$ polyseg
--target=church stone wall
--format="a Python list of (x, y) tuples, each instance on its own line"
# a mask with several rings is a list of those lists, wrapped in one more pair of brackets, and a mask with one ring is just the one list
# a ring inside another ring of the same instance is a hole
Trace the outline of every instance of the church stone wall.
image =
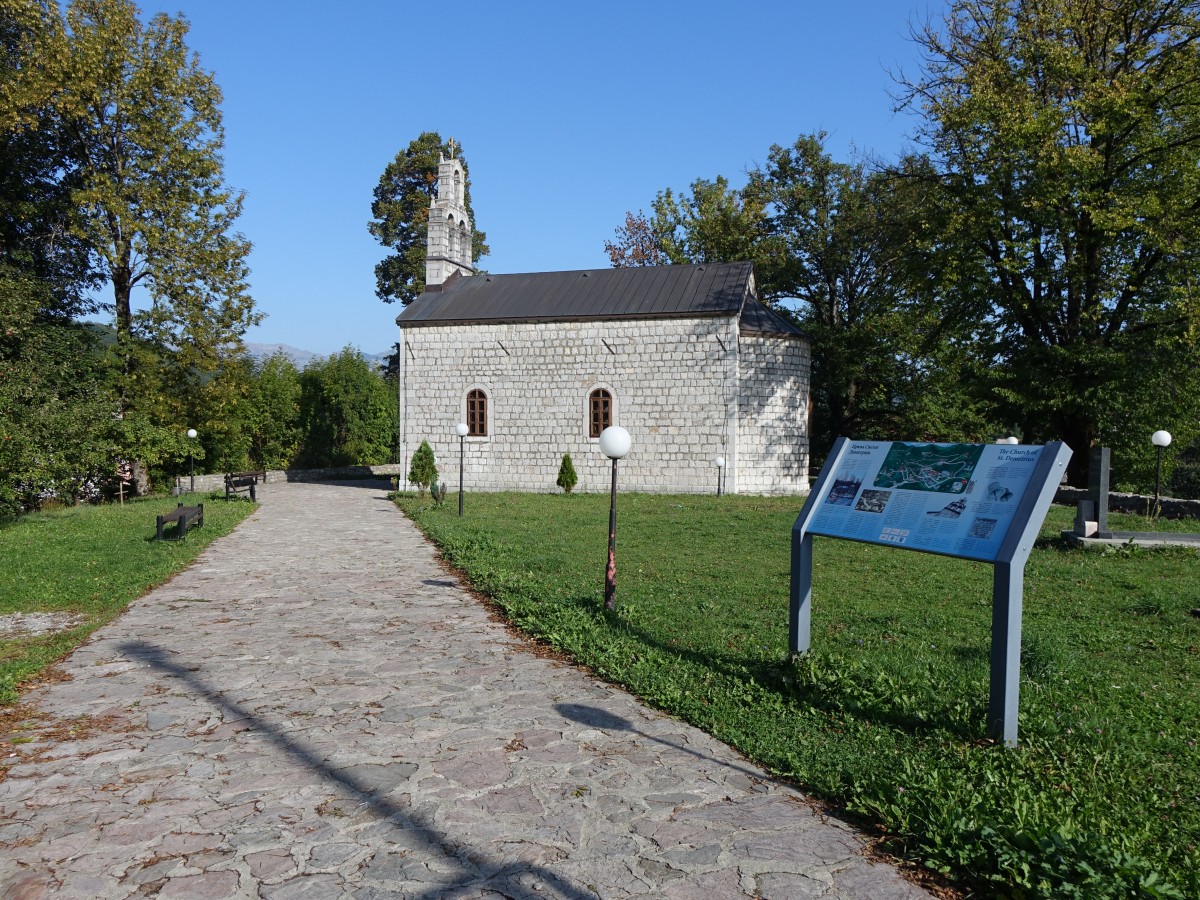
[[(467, 490), (514, 489), (553, 492), (563, 453), (570, 452), (579, 481), (576, 491), (608, 491), (612, 466), (588, 432), (588, 396), (597, 387), (607, 388), (614, 397), (614, 423), (629, 430), (634, 448), (619, 466), (622, 489), (655, 492), (715, 492), (717, 473), (713, 461), (718, 455), (733, 459), (737, 428), (737, 333), (733, 318), (710, 318), (412, 327), (401, 330), (405, 349), (401, 396), (402, 437), (406, 462), (424, 439), (435, 451), (441, 478), (454, 488), (458, 480), (459, 440), (454, 431), (456, 423), (466, 420), (467, 391), (481, 387), (488, 396), (488, 437), (466, 438), (464, 477)], [(726, 482), (733, 491), (737, 473), (730, 471)]]
[(738, 364), (739, 401), (737, 439), (738, 492), (753, 494), (787, 494), (808, 491), (809, 444), (810, 348), (807, 341), (773, 336), (741, 335)]

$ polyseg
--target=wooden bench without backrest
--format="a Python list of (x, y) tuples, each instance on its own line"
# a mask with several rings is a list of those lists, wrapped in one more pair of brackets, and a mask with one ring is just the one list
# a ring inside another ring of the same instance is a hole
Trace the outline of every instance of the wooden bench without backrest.
[(177, 522), (177, 536), (181, 539), (185, 537), (190, 524), (194, 523), (198, 527), (203, 526), (204, 513), (202, 504), (195, 506), (186, 506), (179, 504), (175, 510), (167, 514), (156, 516), (156, 540), (163, 541), (164, 526), (170, 522)]
[(265, 483), (265, 471), (247, 472), (227, 473), (225, 477), (226, 499), (230, 498), (231, 494), (244, 491), (248, 491), (251, 501), (257, 500), (255, 486), (261, 480)]

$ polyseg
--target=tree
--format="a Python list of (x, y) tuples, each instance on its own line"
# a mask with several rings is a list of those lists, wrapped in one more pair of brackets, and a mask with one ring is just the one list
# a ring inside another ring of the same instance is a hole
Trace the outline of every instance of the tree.
[(571, 493), (578, 480), (569, 452), (563, 456), (556, 482), (556, 484), (567, 494)]
[[(865, 162), (837, 163), (825, 150), (823, 133), (800, 136), (791, 147), (771, 146), (766, 167), (752, 170), (746, 191), (763, 207), (773, 269), (768, 272), (773, 293), (802, 301), (796, 318), (812, 338), (814, 420), (813, 443), (818, 454), (829, 448), (836, 437), (844, 435), (875, 438), (924, 437), (930, 423), (907, 418), (913, 391), (930, 387), (929, 355), (937, 345), (925, 346), (920, 336), (930, 318), (904, 284), (902, 261), (904, 241), (896, 222), (908, 205), (897, 184), (880, 172), (871, 172)], [(959, 427), (951, 426), (950, 433), (939, 430), (928, 436), (943, 440), (961, 436)], [(950, 426), (943, 414), (938, 425)]]
[[(369, 232), (382, 244), (394, 252), (376, 265), (377, 296), (388, 304), (398, 300), (405, 306), (424, 290), (426, 247), (429, 205), (437, 193), (438, 164), (442, 156), (456, 156), (462, 163), (465, 177), (464, 203), (474, 226), (476, 222), (470, 198), (469, 170), (461, 149), (449, 141), (443, 142), (438, 132), (423, 132), (387, 165), (375, 189), (371, 211), (374, 218), (368, 225)], [(476, 262), (489, 252), (484, 232), (474, 227), (472, 235), (472, 261)]]
[(300, 449), (302, 433), (300, 410), (301, 387), (300, 374), (291, 359), (281, 350), (256, 365), (250, 388), (251, 436), (250, 456), (256, 466), (263, 469), (285, 469), (290, 467)]
[[(629, 232), (631, 214), (627, 213), (625, 240), (638, 240), (637, 253), (660, 264), (665, 261), (674, 264), (745, 261), (754, 262), (759, 296), (769, 301), (780, 297), (775, 274), (780, 261), (779, 244), (772, 239), (764, 198), (759, 191), (732, 188), (724, 175), (713, 180), (697, 179), (690, 185), (689, 192), (677, 194), (669, 188), (659, 192), (652, 204), (654, 215), (649, 224), (650, 235), (645, 234), (644, 216), (633, 217), (634, 232)], [(615, 267), (619, 262), (610, 249), (609, 253)]]
[(249, 242), (231, 230), (242, 209), (243, 196), (223, 186), (220, 89), (186, 46), (187, 21), (158, 13), (143, 25), (138, 8), (128, 0), (74, 0), (63, 13), (53, 0), (37, 3), (6, 0), (9, 5), (39, 12), (16, 51), (23, 63), (15, 67), (0, 97), (0, 130), (10, 133), (37, 133), (53, 121), (63, 141), (60, 174), (70, 183), (70, 233), (87, 247), (98, 270), (112, 285), (117, 335), (123, 348), (133, 336), (132, 289), (140, 283), (149, 289), (153, 304), (147, 326), (176, 338), (190, 328), (193, 340), (201, 332), (198, 323), (211, 319), (206, 336), (235, 346), (248, 326), (258, 321), (246, 284)]
[(1016, 423), (1026, 441), (1062, 438), (1075, 450), (1069, 477), (1078, 485), (1085, 477), (1089, 447), (1099, 439), (1111, 445), (1132, 433), (1153, 431), (1152, 421), (1173, 412), (1184, 440), (1197, 430), (1195, 398), (1200, 387), (1200, 302), (1196, 291), (1200, 227), (1200, 13), (1190, 0), (1122, 0), (1101, 4), (1076, 0), (956, 0), (941, 26), (927, 25), (914, 34), (925, 58), (917, 79), (902, 80), (903, 102), (926, 117), (918, 136), (929, 150), (930, 185), (943, 225), (929, 243), (943, 311), (971, 328), (974, 351), (1003, 417)]
[(645, 216), (641, 209), (635, 215), (631, 210), (626, 213), (625, 224), (615, 230), (617, 242), (605, 241), (604, 247), (613, 268), (668, 265), (672, 262), (664, 251), (652, 224)]
[(413, 454), (408, 475), (408, 481), (416, 485), (423, 492), (427, 486), (436, 483), (438, 473), (433, 452), (428, 442), (423, 440), (417, 451)]
[(391, 460), (395, 431), (397, 397), (379, 372), (375, 371), (356, 349), (348, 347), (326, 360), (310, 363), (300, 375), (300, 409), (304, 435), (299, 457), (302, 465), (312, 467), (383, 464)]
[[(674, 263), (750, 260), (754, 263), (759, 296), (768, 301), (799, 301), (797, 312), (780, 303), (780, 311), (798, 322), (812, 337), (813, 450), (819, 455), (839, 436), (949, 440), (988, 435), (990, 420), (965, 394), (964, 367), (946, 348), (946, 330), (933, 312), (907, 264), (908, 230), (923, 210), (916, 184), (870, 168), (865, 161), (838, 163), (824, 150), (824, 133), (800, 136), (791, 146), (771, 146), (766, 166), (751, 169), (746, 187), (735, 191), (724, 178), (694, 181), (689, 194), (677, 196), (668, 189), (656, 195), (653, 220), (628, 214), (619, 244), (607, 244), (614, 265), (636, 264), (637, 255), (659, 252)], [(920, 397), (937, 397), (935, 410)]]

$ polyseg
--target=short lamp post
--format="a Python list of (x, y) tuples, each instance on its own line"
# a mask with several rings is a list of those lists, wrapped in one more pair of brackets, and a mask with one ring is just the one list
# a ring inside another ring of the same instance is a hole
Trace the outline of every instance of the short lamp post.
[(714, 464), (718, 470), (717, 481), (717, 496), (720, 497), (723, 489), (722, 480), (723, 469), (725, 465), (725, 458), (722, 456), (717, 456), (714, 460)]
[[(194, 456), (193, 443), (189, 443), (189, 457), (190, 479), (190, 493), (194, 493), (195, 489), (194, 462)], [(190, 442), (194, 442), (198, 436), (198, 432), (193, 428), (189, 428), (186, 433)]]
[(464, 476), (465, 444), (465, 438), (468, 433), (468, 424), (461, 422), (456, 425), (456, 432), (460, 438), (460, 468), (458, 514), (461, 518), (463, 514)]
[(616, 572), (615, 555), (616, 531), (616, 500), (618, 460), (626, 456), (631, 448), (631, 437), (625, 429), (618, 426), (611, 426), (603, 430), (599, 438), (599, 445), (601, 452), (612, 460), (608, 555), (605, 577), (605, 608), (615, 609)]
[(1172, 438), (1171, 434), (1164, 430), (1156, 430), (1151, 437), (1152, 444), (1155, 446), (1157, 455), (1154, 510), (1154, 514), (1157, 518), (1159, 511), (1162, 460), (1163, 450), (1170, 445)]

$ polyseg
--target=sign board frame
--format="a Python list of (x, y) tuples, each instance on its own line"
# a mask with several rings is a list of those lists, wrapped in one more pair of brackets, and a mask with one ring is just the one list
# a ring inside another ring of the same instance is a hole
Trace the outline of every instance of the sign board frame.
[[(1015, 747), (1017, 734), (1024, 568), (1073, 451), (1058, 440), (1036, 449), (1040, 450), (1009, 518), (1007, 532), (992, 545), (983, 546), (976, 542), (962, 542), (957, 547), (932, 545), (921, 547), (897, 544), (885, 538), (839, 533), (837, 528), (815, 525), (822, 503), (833, 502), (834, 481), (850, 464), (852, 451), (866, 456), (892, 453), (893, 447), (910, 448), (949, 446), (987, 448), (1001, 445), (933, 445), (915, 442), (858, 442), (839, 436), (792, 529), (791, 577), (789, 613), (789, 651), (794, 656), (806, 654), (811, 646), (812, 552), (813, 533), (986, 562), (993, 565), (992, 631), (988, 734)], [(1006, 446), (1011, 450), (1029, 451), (1035, 448)], [(877, 464), (867, 470), (872, 474), (880, 470)]]

